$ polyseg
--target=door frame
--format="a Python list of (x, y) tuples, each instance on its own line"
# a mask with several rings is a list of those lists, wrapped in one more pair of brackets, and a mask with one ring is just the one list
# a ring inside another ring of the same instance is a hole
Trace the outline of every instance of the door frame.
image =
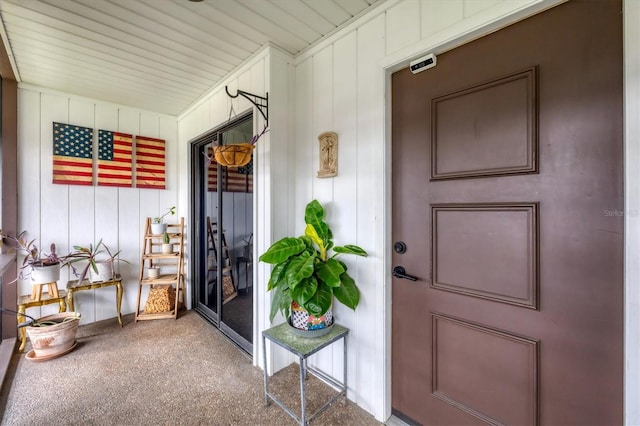
[[(624, 278), (624, 410), (625, 424), (640, 424), (640, 406), (636, 403), (640, 397), (640, 312), (633, 308), (640, 305), (640, 290), (636, 285), (640, 280), (640, 165), (640, 144), (633, 142), (640, 140), (640, 93), (640, 49), (633, 49), (640, 37), (640, 3), (635, 0), (623, 0), (623, 24), (624, 98), (623, 105), (624, 115), (623, 124), (624, 204), (624, 235), (625, 239)], [(392, 349), (391, 334), (391, 249), (392, 245), (391, 186), (391, 74), (408, 66), (411, 61), (429, 53), (441, 54), (512, 24), (566, 2), (568, 0), (541, 0), (534, 4), (529, 4), (512, 13), (506, 10), (505, 14), (485, 24), (482, 16), (477, 17), (478, 24), (465, 27), (472, 29), (462, 32), (455, 25), (431, 38), (424, 39), (380, 61), (377, 91), (384, 100), (383, 123), (383, 210), (383, 221), (384, 233), (382, 246), (386, 249), (382, 252), (384, 271), (384, 325), (383, 350), (380, 354), (380, 365), (384, 365), (383, 389), (384, 389), (382, 419), (388, 419), (391, 415), (391, 353)], [(626, 117), (635, 117), (636, 120), (627, 120)]]
[[(225, 323), (221, 315), (223, 302), (220, 297), (216, 297), (216, 311), (203, 310), (199, 305), (197, 284), (200, 278), (199, 274), (206, 265), (207, 252), (202, 246), (204, 223), (204, 207), (202, 201), (202, 195), (198, 191), (206, 172), (198, 167), (202, 159), (199, 152), (199, 148), (207, 145), (216, 134), (221, 135), (226, 131), (246, 121), (250, 121), (255, 130), (255, 115), (253, 109), (248, 109), (237, 114), (225, 122), (216, 126), (189, 140), (188, 145), (188, 152), (189, 164), (187, 169), (191, 171), (189, 182), (189, 214), (191, 226), (188, 232), (188, 245), (187, 252), (190, 260), (188, 264), (188, 274), (190, 278), (187, 283), (187, 287), (191, 294), (190, 301), (191, 308), (227, 337), (250, 357), (254, 359), (255, 342), (257, 338), (255, 330), (255, 308), (252, 308), (252, 325), (253, 333), (252, 342), (248, 341)], [(217, 205), (222, 206), (223, 195), (221, 191), (216, 191)], [(217, 264), (221, 264), (221, 247), (217, 247), (218, 257)], [(218, 269), (217, 276), (218, 283), (222, 281), (222, 270)], [(252, 208), (255, 213), (255, 200), (252, 195)], [(251, 232), (255, 232), (255, 215)], [(222, 224), (222, 216), (216, 218), (218, 223)], [(221, 246), (221, 239), (217, 240)], [(222, 209), (218, 209), (219, 215)]]

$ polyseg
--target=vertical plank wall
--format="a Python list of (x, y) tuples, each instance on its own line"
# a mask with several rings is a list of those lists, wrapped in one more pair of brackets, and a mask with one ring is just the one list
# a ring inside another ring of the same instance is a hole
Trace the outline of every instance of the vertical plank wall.
[[(56, 244), (60, 254), (68, 253), (74, 245), (96, 244), (101, 238), (113, 251), (121, 250), (121, 257), (131, 264), (119, 263), (118, 268), (123, 277), (124, 293), (122, 304), (122, 314), (134, 313), (136, 303), (139, 261), (143, 226), (146, 217), (152, 217), (178, 202), (177, 118), (169, 116), (77, 97), (20, 84), (18, 108), (19, 131), (18, 136), (18, 199), (19, 229), (28, 231), (31, 238), (36, 238), (38, 247), (48, 248), (52, 242)], [(52, 150), (53, 146), (52, 125), (53, 121), (94, 128), (94, 159), (97, 158), (97, 130), (102, 129), (166, 139), (166, 190), (67, 185), (52, 184)], [(116, 317), (115, 288), (77, 292), (76, 307), (83, 315), (82, 324)], [(49, 305), (29, 311), (33, 315), (43, 315), (56, 312), (56, 306)], [(30, 283), (20, 281), (18, 285), (18, 294), (30, 294)], [(58, 285), (63, 289), (69, 277), (65, 267)], [(177, 215), (184, 215), (187, 208), (178, 208)]]

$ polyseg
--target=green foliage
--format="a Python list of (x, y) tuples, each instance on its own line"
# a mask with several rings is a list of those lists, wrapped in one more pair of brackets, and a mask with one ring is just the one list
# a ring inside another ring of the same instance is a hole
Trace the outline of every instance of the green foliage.
[[(87, 246), (73, 245), (74, 250), (63, 258), (62, 266), (70, 266), (75, 276), (79, 276), (79, 282), (81, 282), (85, 279), (90, 268), (96, 273), (98, 273), (98, 269), (96, 263), (100, 259), (113, 262), (117, 260), (122, 262), (129, 263), (128, 261), (119, 258), (120, 251), (113, 253), (109, 247), (100, 239), (96, 245), (90, 244)], [(80, 273), (79, 273), (74, 264), (79, 262), (83, 262), (83, 266)]]
[(162, 223), (163, 218), (168, 215), (175, 215), (175, 212), (176, 206), (171, 206), (173, 207), (168, 208), (166, 212), (163, 214), (157, 217), (154, 217), (152, 220), (153, 223)]
[[(303, 307), (313, 315), (321, 316), (330, 308), (334, 296), (341, 303), (355, 310), (359, 303), (360, 297), (359, 290), (353, 278), (348, 275), (346, 264), (335, 258), (340, 254), (350, 254), (366, 257), (368, 252), (356, 245), (334, 246), (332, 232), (324, 219), (325, 210), (316, 199), (305, 206), (305, 235), (296, 238), (286, 237), (276, 242), (264, 253), (260, 256), (259, 260), (274, 265), (267, 287), (267, 291), (273, 291), (270, 315), (271, 322), (279, 311), (288, 319), (292, 301)], [(333, 249), (334, 255), (328, 254)]]

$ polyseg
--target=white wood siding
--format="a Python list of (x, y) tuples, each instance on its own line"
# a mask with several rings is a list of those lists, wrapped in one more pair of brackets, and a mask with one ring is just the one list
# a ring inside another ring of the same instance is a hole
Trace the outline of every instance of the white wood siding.
[[(124, 279), (123, 314), (135, 312), (142, 226), (147, 216), (153, 216), (178, 202), (177, 119), (173, 117), (87, 99), (26, 85), (20, 85), (18, 95), (18, 229), (27, 230), (31, 238), (36, 238), (39, 247), (47, 249), (52, 242), (57, 245), (59, 254), (66, 254), (76, 245), (96, 244), (101, 238), (113, 251), (121, 250), (121, 258), (130, 262), (117, 265)], [(94, 159), (97, 158), (97, 129), (110, 130), (165, 139), (167, 166), (166, 190), (63, 185), (52, 185), (52, 166), (53, 146), (52, 125), (54, 121), (94, 128)], [(116, 317), (115, 288), (105, 288), (75, 293), (75, 308), (82, 313), (82, 324)], [(32, 308), (28, 313), (34, 317), (56, 312), (57, 306), (49, 305), (40, 308)], [(19, 281), (18, 294), (29, 294), (31, 290), (29, 282)], [(58, 283), (59, 288), (64, 289), (69, 275), (65, 267)], [(176, 214), (184, 215), (187, 210), (179, 207)]]

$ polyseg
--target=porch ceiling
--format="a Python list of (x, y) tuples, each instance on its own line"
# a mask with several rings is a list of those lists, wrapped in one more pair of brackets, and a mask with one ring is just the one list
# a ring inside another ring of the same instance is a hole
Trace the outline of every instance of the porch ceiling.
[(111, 102), (173, 115), (178, 114), (240, 65), (263, 45), (271, 42), (294, 56), (386, 0), (206, 0), (198, 2), (187, 0), (0, 0), (1, 33), (17, 81)]

